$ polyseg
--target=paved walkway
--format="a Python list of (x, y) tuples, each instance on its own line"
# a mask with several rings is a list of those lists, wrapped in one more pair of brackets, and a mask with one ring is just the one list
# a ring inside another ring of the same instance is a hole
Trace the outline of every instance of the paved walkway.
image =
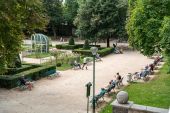
[[(49, 80), (45, 78), (35, 82), (35, 88), (31, 91), (22, 91), (22, 92), (14, 90), (15, 89), (10, 90), (0, 89), (0, 113), (86, 113), (86, 91), (85, 84), (92, 80), (92, 65), (90, 65), (87, 70), (69, 70), (61, 72), (61, 77), (51, 80)], [(127, 53), (114, 55), (113, 54), (103, 58), (103, 62), (96, 62), (96, 93), (98, 93), (101, 87), (105, 87), (111, 79), (114, 79), (114, 75), (118, 72), (122, 75), (125, 76), (127, 73), (132, 72), (138, 71), (146, 65), (152, 62), (153, 61), (136, 52), (125, 52)], [(125, 83), (126, 79), (126, 77), (123, 82)]]

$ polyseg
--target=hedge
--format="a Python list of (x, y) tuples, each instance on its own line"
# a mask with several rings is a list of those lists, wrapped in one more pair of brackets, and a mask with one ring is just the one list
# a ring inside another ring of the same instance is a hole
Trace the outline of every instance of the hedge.
[(35, 68), (40, 67), (40, 65), (33, 65), (27, 64), (23, 64), (21, 68), (8, 68), (6, 73), (4, 74), (7, 75), (16, 74), (21, 72)]
[[(101, 57), (105, 56), (113, 52), (113, 48), (99, 48), (98, 53), (99, 53)], [(92, 56), (92, 54), (90, 50), (77, 49), (72, 51), (75, 53), (78, 53), (85, 56)]]
[(30, 70), (24, 71), (20, 73), (12, 75), (6, 75), (0, 76), (0, 87), (6, 88), (9, 89), (16, 87), (18, 85), (17, 83), (20, 77), (23, 75), (26, 77), (24, 78), (28, 78), (33, 80), (37, 80), (44, 77), (54, 73), (56, 72), (56, 66), (52, 65), (47, 65), (49, 66), (43, 66), (35, 68)]
[[(56, 45), (57, 50), (58, 49), (61, 49), (74, 50), (74, 49), (83, 48), (84, 44), (79, 44), (73, 45), (63, 44), (60, 44)], [(101, 46), (99, 45), (95, 45), (95, 46), (99, 48)], [(90, 45), (90, 47), (93, 46), (94, 46), (94, 45)]]

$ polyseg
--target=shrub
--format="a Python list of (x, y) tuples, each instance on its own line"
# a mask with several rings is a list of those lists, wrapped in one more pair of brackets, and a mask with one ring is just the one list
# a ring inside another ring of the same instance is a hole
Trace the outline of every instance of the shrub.
[(90, 48), (89, 43), (88, 39), (87, 41), (86, 39), (83, 47), (83, 49), (89, 49)]
[(57, 67), (61, 67), (62, 64), (61, 63), (57, 63), (56, 65)]
[[(113, 48), (99, 48), (98, 53), (99, 53), (101, 57), (105, 56), (113, 52)], [(72, 51), (75, 53), (78, 53), (85, 56), (92, 56), (92, 54), (90, 50), (77, 49)]]
[(57, 49), (62, 49), (62, 44), (59, 44), (57, 45), (56, 46)]
[(35, 65), (23, 64), (22, 67), (18, 68), (10, 68), (6, 70), (8, 71), (4, 74), (7, 75), (11, 75), (15, 74), (28, 70), (35, 68), (40, 67), (40, 65)]
[(100, 55), (102, 57), (112, 53), (113, 52), (113, 48), (105, 48), (98, 51), (98, 52)]
[(69, 40), (69, 45), (75, 45), (74, 38), (72, 36)]
[(17, 83), (19, 79), (22, 75), (25, 75), (26, 78), (29, 78), (33, 80), (37, 80), (43, 77), (47, 76), (56, 72), (56, 66), (52, 65), (47, 65), (49, 66), (41, 66), (33, 69), (27, 70), (17, 74), (13, 75), (0, 76), (0, 87), (7, 88), (9, 88), (7, 89), (13, 88), (17, 86)]
[(68, 45), (64, 44), (66, 45), (62, 45), (62, 49), (71, 50), (73, 50), (75, 47), (75, 45)]
[[(55, 46), (57, 47), (55, 48), (60, 49), (72, 50), (76, 49), (85, 47), (84, 46), (84, 44), (79, 44), (73, 45), (63, 44), (59, 44)], [(95, 46), (99, 48), (100, 48), (100, 45), (89, 45), (88, 49), (93, 46)]]

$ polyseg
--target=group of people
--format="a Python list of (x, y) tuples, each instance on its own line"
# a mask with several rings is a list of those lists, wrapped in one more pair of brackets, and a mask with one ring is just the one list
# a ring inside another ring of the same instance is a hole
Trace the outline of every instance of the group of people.
[(86, 70), (88, 70), (87, 66), (88, 60), (86, 56), (83, 60), (83, 66), (81, 68), (81, 64), (76, 61), (78, 60), (74, 60), (74, 65), (73, 63), (74, 68), (74, 70), (77, 66), (78, 68), (83, 70), (85, 66)]
[[(90, 62), (90, 58), (89, 57), (85, 57), (84, 59), (83, 57), (83, 64), (81, 68), (81, 64), (76, 61), (78, 60), (74, 60), (73, 66), (75, 67), (73, 68), (77, 67), (78, 67), (78, 68), (83, 70), (85, 66), (86, 70), (88, 70), (88, 66), (87, 68), (88, 64), (89, 60)], [(102, 61), (102, 60), (99, 54), (97, 52), (95, 59), (101, 61)]]
[[(104, 98), (104, 96), (107, 92), (108, 94), (112, 91), (110, 90), (113, 90), (117, 85), (118, 89), (120, 85), (124, 83), (122, 83), (123, 77), (118, 73), (116, 74), (116, 78), (117, 79), (113, 80), (110, 81), (108, 86), (104, 88), (101, 88), (100, 93), (95, 96), (94, 98), (96, 105), (97, 103), (100, 98)], [(92, 98), (92, 100), (93, 100), (93, 99)], [(91, 100), (91, 102), (92, 102), (92, 101)]]
[(136, 72), (133, 74), (131, 75), (134, 75), (134, 79), (137, 79), (144, 78), (149, 75), (153, 72), (154, 72), (155, 67), (156, 69), (156, 64), (157, 66), (159, 62), (162, 61), (163, 57), (161, 56), (159, 56), (155, 58), (153, 62), (153, 63), (150, 64), (146, 66), (145, 67), (141, 72)]

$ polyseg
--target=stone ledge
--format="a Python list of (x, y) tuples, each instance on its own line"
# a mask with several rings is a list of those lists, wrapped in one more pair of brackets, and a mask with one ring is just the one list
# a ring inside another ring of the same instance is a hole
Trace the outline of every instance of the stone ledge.
[(120, 107), (129, 109), (129, 107), (130, 109), (133, 104), (133, 102), (132, 101), (128, 101), (128, 103), (126, 104), (119, 104), (117, 100), (116, 100), (110, 104), (113, 106), (117, 107), (121, 108)]
[(113, 107), (113, 113), (117, 113), (119, 110), (119, 113), (170, 113), (168, 109), (159, 108), (155, 107), (147, 106), (142, 105), (134, 104), (134, 102), (130, 101), (126, 104), (119, 104), (117, 100), (113, 101), (111, 104)]
[(142, 105), (133, 104), (130, 109), (140, 111), (147, 111), (147, 107)]
[(147, 106), (147, 111), (155, 113), (169, 113), (169, 110), (167, 109), (159, 108)]

